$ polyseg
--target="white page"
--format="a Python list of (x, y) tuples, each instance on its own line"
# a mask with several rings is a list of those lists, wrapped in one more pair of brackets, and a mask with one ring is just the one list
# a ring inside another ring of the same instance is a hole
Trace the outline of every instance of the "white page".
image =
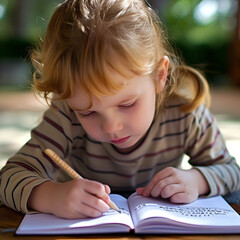
[[(102, 232), (108, 232), (112, 230), (110, 229), (104, 228), (103, 225), (109, 223), (113, 223), (116, 228), (117, 224), (123, 224), (129, 227), (122, 227), (126, 230), (126, 229), (133, 228), (133, 224), (131, 218), (127, 202), (125, 198), (119, 195), (111, 194), (110, 196), (112, 201), (119, 207), (120, 213), (114, 210), (110, 209), (109, 212), (105, 213), (101, 216), (97, 218), (75, 219), (68, 219), (60, 218), (50, 214), (44, 214), (42, 213), (29, 215), (25, 215), (24, 219), (20, 225), (16, 233), (19, 234), (31, 234), (29, 233), (42, 234), (46, 233), (49, 234), (77, 233), (82, 234), (81, 233), (87, 233), (88, 231), (85, 227), (92, 227), (90, 233), (94, 233), (94, 228), (97, 228), (96, 232), (100, 232), (100, 228)], [(98, 229), (97, 225), (101, 226)], [(111, 229), (114, 231), (114, 228)]]
[[(217, 226), (222, 227), (231, 226), (240, 227), (240, 217), (222, 197), (218, 196), (210, 198), (201, 198), (189, 204), (175, 204), (170, 202), (170, 201), (159, 198), (158, 199), (150, 198), (145, 198), (141, 196), (134, 194), (129, 199), (129, 204), (131, 207), (132, 217), (134, 224), (148, 218), (158, 217), (163, 218), (161, 222), (165, 222), (165, 219), (170, 219), (177, 223), (178, 226), (180, 222), (186, 223), (189, 226), (195, 224), (199, 226), (205, 226), (209, 227)], [(167, 221), (169, 225), (169, 221)]]

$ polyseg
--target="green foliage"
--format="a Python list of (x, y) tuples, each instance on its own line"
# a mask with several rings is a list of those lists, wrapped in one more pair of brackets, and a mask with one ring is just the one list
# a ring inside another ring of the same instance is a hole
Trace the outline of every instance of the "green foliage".
[[(159, 4), (165, 8), (159, 10), (160, 16), (166, 26), (170, 41), (180, 52), (187, 64), (192, 65), (201, 64), (205, 65), (203, 69), (207, 74), (208, 78), (212, 81), (226, 75), (228, 70), (228, 65), (227, 67), (229, 47), (234, 29), (235, 25), (234, 19), (236, 14), (237, 4), (237, 0), (156, 0), (154, 4)], [(56, 0), (52, 1), (46, 0), (0, 0), (0, 58), (25, 58), (29, 50), (44, 34), (46, 30), (47, 24), (57, 4), (64, 0)]]
[(25, 57), (28, 50), (33, 45), (40, 40), (40, 39), (44, 34), (46, 30), (48, 22), (56, 6), (61, 0), (50, 1), (48, 0), (30, 0), (1, 0), (0, 3), (0, 58), (14, 58)]
[(229, 41), (234, 24), (235, 6), (235, 0), (178, 0), (172, 0), (167, 2), (169, 2), (163, 17), (164, 17), (165, 22), (168, 27), (169, 33), (177, 42), (181, 42), (183, 44), (197, 45), (201, 44), (205, 44), (213, 46), (223, 44)]
[(167, 27), (167, 31), (171, 42), (178, 48), (186, 63), (192, 65), (202, 65), (201, 69), (206, 72), (207, 77), (211, 81), (216, 81), (220, 82), (220, 78), (225, 78), (228, 70), (228, 64), (227, 66), (229, 47), (234, 29), (234, 19), (236, 12), (236, 0), (169, 0), (165, 9), (161, 13), (163, 21)]

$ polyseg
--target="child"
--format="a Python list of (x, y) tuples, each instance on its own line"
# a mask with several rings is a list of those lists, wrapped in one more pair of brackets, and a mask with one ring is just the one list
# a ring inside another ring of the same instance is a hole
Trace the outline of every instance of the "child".
[[(46, 99), (50, 106), (49, 110), (44, 114), (42, 122), (31, 133), (31, 139), (9, 160), (1, 172), (1, 201), (6, 205), (18, 211), (27, 212), (37, 211), (51, 213), (61, 217), (70, 218), (97, 217), (108, 210), (110, 188), (113, 191), (137, 191), (139, 195), (168, 198), (175, 203), (188, 203), (195, 200), (201, 195), (207, 196), (222, 195), (238, 190), (240, 171), (235, 159), (230, 155), (213, 117), (204, 104), (208, 97), (208, 85), (203, 76), (197, 71), (180, 63), (170, 47), (162, 30), (157, 15), (141, 0), (67, 0), (58, 6), (51, 19), (42, 46), (31, 55), (35, 70), (33, 88)], [(84, 179), (72, 180), (43, 152), (48, 148), (52, 149), (78, 172)], [(184, 153), (190, 157), (189, 161), (193, 168), (186, 170), (178, 169)]]

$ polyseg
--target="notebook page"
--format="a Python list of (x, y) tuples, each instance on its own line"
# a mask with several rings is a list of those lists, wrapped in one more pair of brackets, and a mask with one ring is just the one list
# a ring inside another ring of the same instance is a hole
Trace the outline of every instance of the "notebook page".
[(130, 196), (128, 201), (131, 208), (131, 212), (133, 221), (135, 226), (139, 222), (147, 218), (159, 217), (160, 218), (170, 219), (171, 221), (191, 225), (193, 224), (205, 226), (240, 226), (240, 217), (222, 197), (218, 196), (210, 198), (201, 198), (189, 204), (175, 204), (170, 202), (170, 201), (159, 198), (158, 199), (150, 198), (145, 198), (141, 196), (135, 194)]
[[(120, 209), (120, 213), (112, 209), (105, 213), (101, 216), (97, 218), (73, 219), (68, 219), (60, 218), (50, 214), (45, 214), (41, 213), (37, 214), (25, 215), (24, 219), (20, 225), (16, 233), (19, 234), (52, 234), (75, 233), (88, 233), (88, 230), (85, 228), (91, 228), (90, 233), (93, 233), (95, 227), (97, 229), (96, 232), (105, 231), (110, 231), (107, 227), (104, 231), (103, 225), (108, 223), (113, 224), (117, 232), (117, 224), (123, 224), (128, 226), (127, 229), (131, 228), (132, 230), (133, 225), (129, 211), (128, 205), (126, 199), (119, 195), (112, 194), (110, 195), (111, 199)], [(115, 231), (114, 229), (111, 230)]]

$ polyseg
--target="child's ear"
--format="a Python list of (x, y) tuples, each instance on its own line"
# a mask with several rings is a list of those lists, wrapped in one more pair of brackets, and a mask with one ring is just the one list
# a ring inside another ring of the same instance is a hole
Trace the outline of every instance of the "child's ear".
[(166, 83), (168, 73), (168, 69), (169, 59), (167, 56), (164, 56), (161, 60), (159, 64), (159, 66), (157, 71), (156, 88), (155, 86), (156, 90), (156, 94), (157, 93), (161, 92), (164, 88)]

